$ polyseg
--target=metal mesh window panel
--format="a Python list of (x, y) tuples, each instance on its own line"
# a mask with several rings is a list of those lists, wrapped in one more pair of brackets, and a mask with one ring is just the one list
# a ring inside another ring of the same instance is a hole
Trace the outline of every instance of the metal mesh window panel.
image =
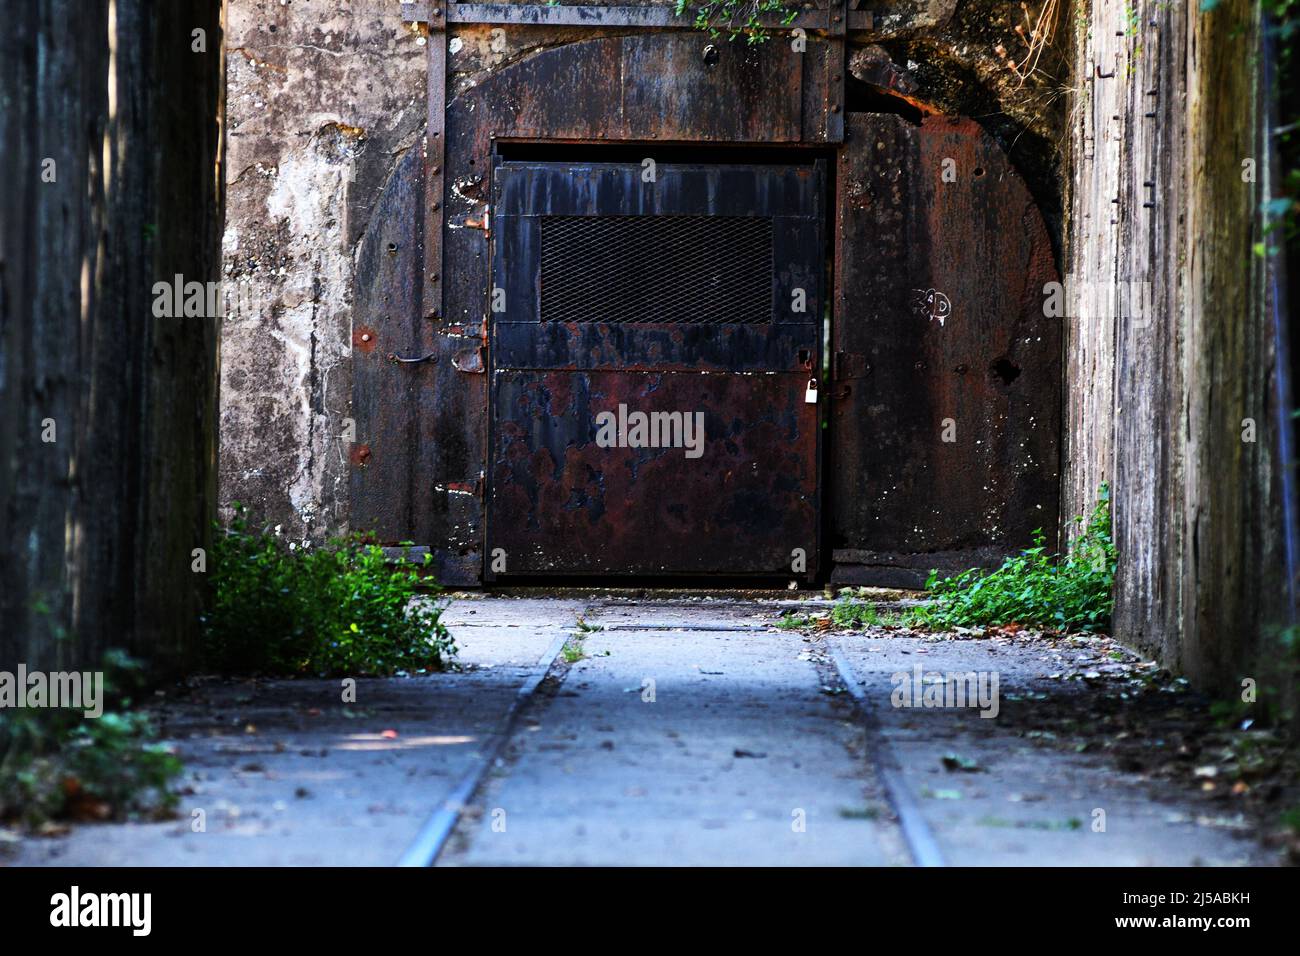
[(773, 234), (771, 218), (702, 216), (549, 216), (541, 218), (541, 320), (547, 322), (662, 323), (764, 323), (772, 320)]

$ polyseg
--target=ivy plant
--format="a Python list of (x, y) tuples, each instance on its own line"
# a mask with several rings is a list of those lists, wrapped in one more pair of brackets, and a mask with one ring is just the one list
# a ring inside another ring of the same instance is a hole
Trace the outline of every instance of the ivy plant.
[(715, 40), (725, 36), (729, 42), (744, 37), (746, 43), (754, 46), (771, 39), (772, 33), (763, 21), (773, 16), (783, 26), (790, 25), (798, 14), (798, 8), (789, 6), (780, 0), (707, 0), (701, 3), (693, 3), (689, 0), (676, 0), (676, 13), (680, 16), (692, 10), (696, 28), (706, 32)]

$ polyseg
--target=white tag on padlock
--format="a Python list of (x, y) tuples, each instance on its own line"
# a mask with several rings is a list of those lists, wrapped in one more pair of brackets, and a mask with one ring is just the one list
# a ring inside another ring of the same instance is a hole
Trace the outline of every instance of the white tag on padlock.
[(808, 383), (805, 394), (805, 403), (810, 404), (816, 404), (818, 399), (817, 379), (811, 379)]

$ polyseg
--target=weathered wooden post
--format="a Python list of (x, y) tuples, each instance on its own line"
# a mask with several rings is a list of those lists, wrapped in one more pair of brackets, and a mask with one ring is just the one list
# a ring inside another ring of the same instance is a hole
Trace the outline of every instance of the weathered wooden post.
[(96, 666), (109, 648), (121, 648), (166, 670), (183, 663), (195, 648), (206, 551), (215, 492), (216, 354), (219, 315), (169, 317), (154, 310), (154, 284), (177, 276), (203, 284), (218, 280), (222, 214), (223, 0), (158, 4), (142, 0), (25, 0), (9, 7), (0, 39), (0, 366), (0, 668)]

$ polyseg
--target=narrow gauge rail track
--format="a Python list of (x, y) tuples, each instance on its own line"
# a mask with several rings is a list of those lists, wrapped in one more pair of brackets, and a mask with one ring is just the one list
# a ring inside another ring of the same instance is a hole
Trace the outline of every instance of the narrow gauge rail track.
[[(397, 864), (404, 867), (429, 867), (435, 864), (467, 805), (502, 752), (513, 733), (519, 717), (554, 666), (571, 634), (557, 635), (528, 674), (481, 755), (432, 814)], [(884, 735), (874, 709), (848, 659), (832, 637), (825, 642), (836, 675), (853, 700), (853, 704), (866, 732), (871, 771), (876, 775), (897, 818), (900, 834), (916, 866), (938, 868), (947, 864), (937, 842), (903, 776), (897, 758)], [(608, 631), (682, 630), (771, 631), (768, 625), (740, 624), (706, 626), (654, 622), (637, 624), (619, 623), (607, 625)]]

